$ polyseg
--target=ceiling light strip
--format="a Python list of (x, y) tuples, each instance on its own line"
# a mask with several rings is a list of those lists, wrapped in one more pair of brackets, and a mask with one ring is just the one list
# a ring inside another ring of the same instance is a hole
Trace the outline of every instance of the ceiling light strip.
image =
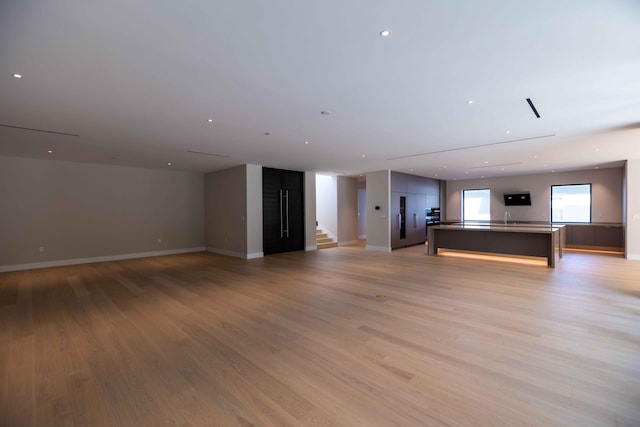
[(32, 131), (60, 135), (77, 137), (81, 136), (79, 134), (75, 134), (62, 132), (39, 129), (23, 127), (4, 124), (0, 124), (0, 127), (12, 128), (15, 129)]
[(554, 134), (532, 137), (513, 140), (497, 142), (456, 148), (423, 153), (396, 157), (386, 159), (389, 160), (395, 160), (416, 157), (436, 154), (466, 150), (476, 148), (486, 147), (512, 143), (532, 140), (552, 137), (557, 136)]

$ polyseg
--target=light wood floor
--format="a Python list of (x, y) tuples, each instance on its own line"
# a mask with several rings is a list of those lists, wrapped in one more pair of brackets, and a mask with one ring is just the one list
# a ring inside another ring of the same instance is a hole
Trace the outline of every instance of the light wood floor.
[(423, 246), (386, 253), (369, 252), (360, 247), (342, 247), (314, 252), (287, 253), (249, 261), (201, 253), (0, 274), (0, 424), (4, 426), (537, 426), (640, 426), (640, 263), (613, 256), (568, 252), (556, 268), (440, 257), (427, 257)]

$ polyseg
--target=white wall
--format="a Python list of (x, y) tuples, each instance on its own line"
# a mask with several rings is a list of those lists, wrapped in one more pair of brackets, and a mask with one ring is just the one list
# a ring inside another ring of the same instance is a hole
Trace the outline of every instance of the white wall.
[(346, 245), (358, 243), (358, 197), (357, 178), (339, 176), (337, 179), (337, 205), (338, 227), (338, 245)]
[(254, 165), (246, 165), (246, 181), (247, 209), (246, 216), (247, 222), (247, 246), (246, 257), (250, 259), (263, 256), (263, 202), (262, 198), (263, 194), (262, 179), (262, 166)]
[(305, 216), (305, 250), (317, 250), (316, 235), (316, 172), (304, 172), (304, 183), (305, 189), (304, 194), (305, 204), (304, 208)]
[(337, 177), (335, 176), (316, 174), (316, 218), (320, 226), (333, 238), (337, 240), (338, 236), (338, 227), (337, 204), (338, 199), (337, 190)]
[(625, 215), (626, 219), (625, 230), (626, 250), (625, 254), (628, 259), (640, 260), (640, 159), (627, 160), (625, 171), (625, 190), (626, 194)]
[(203, 249), (204, 209), (204, 174), (35, 159), (0, 157), (0, 269), (5, 270), (120, 258)]
[[(461, 193), (463, 189), (474, 189), (487, 188), (491, 189), (491, 219), (495, 221), (503, 220), (505, 210), (511, 213), (510, 221), (550, 221), (550, 185), (592, 183), (592, 223), (622, 223), (623, 175), (623, 168), (608, 168), (604, 169), (519, 176), (500, 177), (483, 179), (446, 181), (446, 220), (461, 220)], [(504, 206), (503, 192), (527, 191), (531, 192), (532, 206)]]
[(366, 198), (366, 207), (367, 235), (366, 248), (372, 250), (391, 251), (390, 228), (390, 171), (387, 170), (373, 172), (367, 173), (366, 178), (367, 197)]
[(358, 239), (366, 239), (366, 181), (359, 181), (358, 184)]
[(239, 257), (246, 258), (248, 253), (247, 214), (247, 166), (243, 165), (226, 170), (210, 173), (205, 176), (205, 239), (207, 250), (217, 253)]
[[(263, 256), (263, 243), (262, 166), (256, 165), (244, 165), (226, 170), (210, 173), (205, 176), (205, 197), (206, 215), (205, 229), (207, 250), (217, 253), (249, 259)], [(315, 235), (315, 172), (304, 172), (305, 250), (316, 250)]]

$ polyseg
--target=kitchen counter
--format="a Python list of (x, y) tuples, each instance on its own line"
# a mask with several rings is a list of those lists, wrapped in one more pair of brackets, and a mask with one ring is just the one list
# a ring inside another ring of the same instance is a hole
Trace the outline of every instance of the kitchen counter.
[(556, 248), (561, 259), (563, 255), (564, 237), (564, 225), (530, 224), (461, 223), (429, 227), (428, 232), (428, 255), (437, 255), (439, 248), (490, 253), (543, 257), (547, 258), (547, 265), (555, 268), (555, 258)]

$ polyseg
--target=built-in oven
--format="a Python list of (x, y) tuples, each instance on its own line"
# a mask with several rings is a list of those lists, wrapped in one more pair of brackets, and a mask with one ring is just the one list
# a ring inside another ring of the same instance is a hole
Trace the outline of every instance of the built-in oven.
[(428, 227), (430, 226), (439, 225), (440, 223), (440, 208), (438, 207), (434, 207), (430, 208), (426, 208), (425, 211), (426, 228), (427, 234), (428, 236)]
[(438, 207), (434, 207), (432, 208), (426, 208), (425, 211), (425, 216), (426, 224), (428, 225), (432, 225), (436, 223), (440, 224), (440, 208)]

